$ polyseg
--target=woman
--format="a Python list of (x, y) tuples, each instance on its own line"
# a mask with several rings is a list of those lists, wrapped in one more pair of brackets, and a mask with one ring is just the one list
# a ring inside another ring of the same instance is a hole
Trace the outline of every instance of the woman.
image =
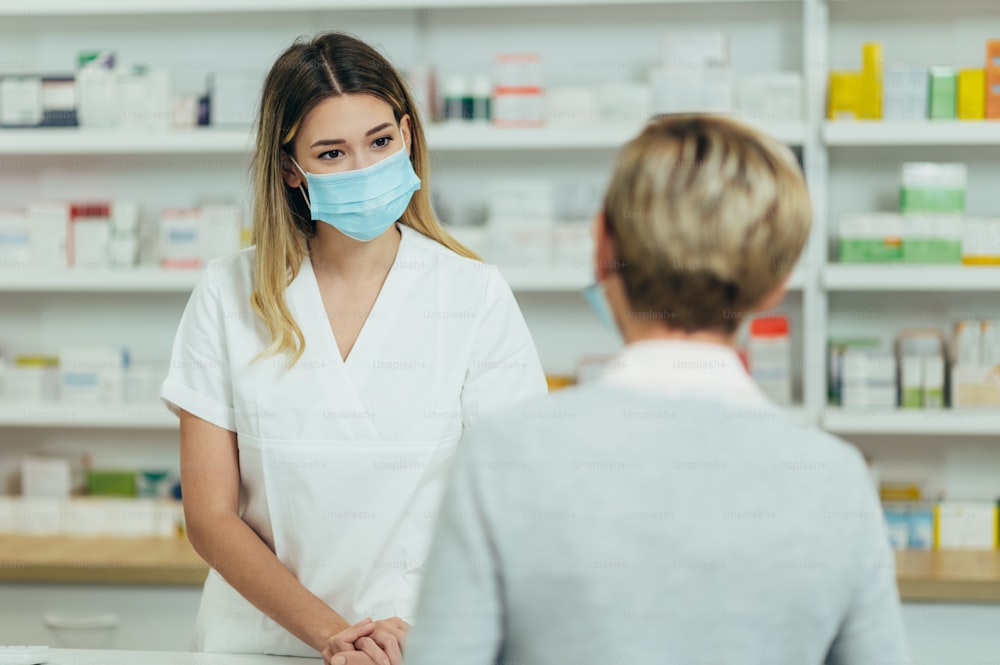
[(181, 464), (185, 512), (191, 544), (211, 565), (196, 624), (196, 650), (332, 656), (345, 651), (349, 663), (399, 664), (448, 461), (463, 431), (483, 413), (545, 392), (544, 376), (535, 349), (507, 283), (443, 230), (432, 213), (427, 186), (428, 159), (420, 118), (400, 76), (382, 56), (360, 40), (341, 34), (324, 34), (286, 49), (273, 66), (263, 88), (253, 165), (253, 219), (255, 247), (210, 263), (181, 320), (162, 396), (181, 418)]

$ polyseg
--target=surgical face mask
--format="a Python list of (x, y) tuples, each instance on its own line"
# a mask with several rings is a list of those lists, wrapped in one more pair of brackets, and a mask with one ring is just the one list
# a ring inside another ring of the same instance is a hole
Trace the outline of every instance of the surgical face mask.
[(582, 290), (583, 295), (594, 311), (600, 321), (608, 330), (617, 335), (620, 334), (611, 309), (600, 283), (594, 283)]
[(324, 222), (336, 228), (346, 235), (360, 241), (369, 241), (379, 236), (401, 217), (408, 206), (414, 192), (420, 189), (421, 183), (412, 166), (404, 143), (399, 151), (368, 167), (341, 173), (320, 174), (306, 173), (292, 157), (292, 161), (306, 179), (309, 193), (302, 191), (310, 210), (312, 219)]

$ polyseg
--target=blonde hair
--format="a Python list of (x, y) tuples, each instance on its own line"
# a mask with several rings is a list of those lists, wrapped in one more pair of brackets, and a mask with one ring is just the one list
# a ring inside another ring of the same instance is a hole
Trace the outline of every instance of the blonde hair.
[(422, 124), (416, 107), (400, 75), (382, 55), (359, 39), (340, 33), (322, 33), (307, 42), (297, 42), (283, 52), (272, 67), (264, 83), (257, 125), (256, 143), (251, 166), (253, 199), (254, 285), (250, 304), (268, 329), (270, 343), (260, 356), (290, 354), (289, 366), (294, 365), (305, 350), (305, 337), (288, 309), (284, 291), (298, 274), (317, 226), (300, 192), (287, 186), (283, 177), (283, 154), (291, 152), (291, 145), (303, 119), (324, 98), (350, 94), (370, 94), (388, 103), (398, 124), (404, 116), (409, 116), (411, 140), (410, 160), (423, 186), (414, 194), (400, 221), (464, 257), (479, 259), (476, 254), (458, 242), (441, 226), (432, 209), (429, 192), (429, 162)]
[(716, 116), (687, 114), (657, 118), (620, 151), (603, 206), (606, 224), (617, 251), (615, 270), (620, 274), (633, 316), (662, 321), (680, 330), (734, 333), (744, 318), (779, 286), (794, 266), (809, 235), (812, 217), (811, 204), (799, 165), (790, 150), (776, 140), (740, 122)]

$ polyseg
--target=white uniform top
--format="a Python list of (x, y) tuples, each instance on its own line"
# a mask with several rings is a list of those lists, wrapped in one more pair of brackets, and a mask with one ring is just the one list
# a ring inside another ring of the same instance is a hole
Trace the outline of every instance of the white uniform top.
[[(352, 624), (367, 616), (411, 619), (448, 464), (464, 428), (495, 409), (546, 393), (545, 379), (534, 344), (510, 289), (495, 268), (459, 255), (401, 223), (401, 240), (396, 260), (347, 360), (343, 361), (327, 317), (314, 273), (308, 258), (286, 291), (287, 306), (307, 341), (303, 357), (289, 370), (283, 357), (254, 358), (269, 344), (267, 330), (251, 310), (253, 248), (210, 263), (185, 310), (175, 339), (170, 370), (160, 392), (164, 402), (238, 434), (241, 516), (299, 581)], [(250, 604), (213, 569), (206, 582), (196, 626), (196, 650), (316, 656), (315, 652)]]

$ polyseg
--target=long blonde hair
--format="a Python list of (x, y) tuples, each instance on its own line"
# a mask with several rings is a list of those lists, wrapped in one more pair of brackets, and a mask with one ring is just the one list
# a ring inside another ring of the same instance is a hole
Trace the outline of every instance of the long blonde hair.
[(409, 116), (411, 135), (411, 163), (422, 184), (399, 221), (436, 241), (460, 255), (479, 260), (475, 253), (458, 242), (441, 226), (432, 209), (429, 191), (429, 162), (422, 124), (416, 107), (401, 77), (388, 61), (371, 46), (349, 35), (334, 32), (319, 34), (307, 42), (297, 42), (284, 51), (271, 68), (263, 88), (257, 126), (256, 144), (251, 166), (253, 200), (254, 284), (250, 305), (268, 328), (270, 343), (260, 356), (289, 354), (289, 366), (293, 366), (305, 351), (305, 337), (286, 305), (285, 290), (297, 275), (308, 252), (309, 240), (315, 235), (316, 225), (300, 192), (287, 186), (283, 177), (283, 154), (287, 154), (303, 119), (318, 103), (326, 98), (350, 94), (370, 94), (388, 103), (398, 124), (405, 115)]

